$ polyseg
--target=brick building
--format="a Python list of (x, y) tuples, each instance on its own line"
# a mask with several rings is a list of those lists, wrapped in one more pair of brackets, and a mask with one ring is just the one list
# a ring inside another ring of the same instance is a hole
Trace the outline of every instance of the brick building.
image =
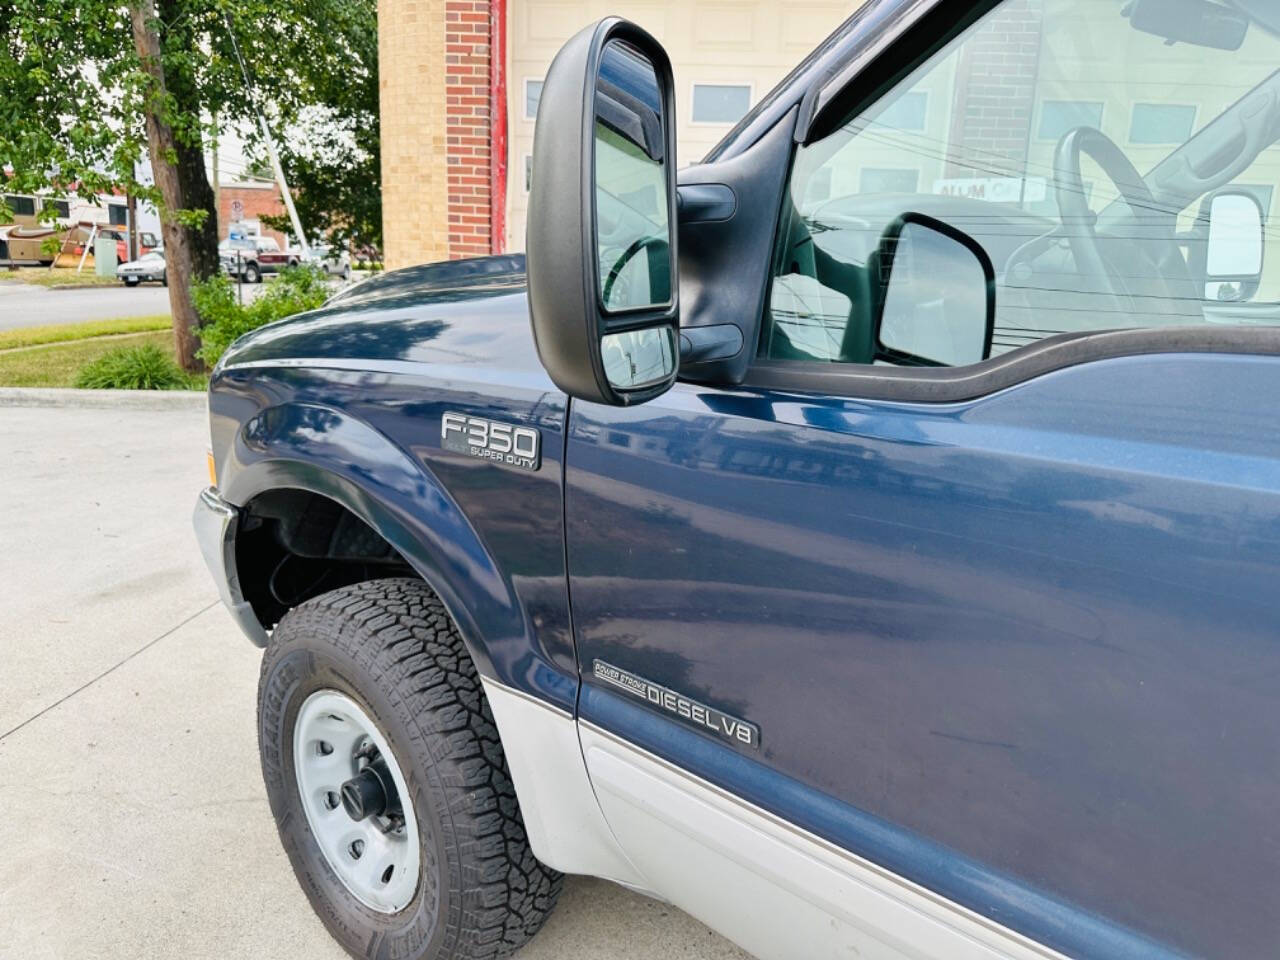
[[(695, 163), (790, 69), (858, 7), (863, 0), (625, 0), (607, 5), (597, 0), (379, 0), (385, 245), (388, 266), (523, 248), (534, 121), (543, 78), (553, 56), (569, 35), (611, 12), (636, 21), (664, 43), (675, 72), (678, 164)], [(1041, 29), (1048, 10), (1061, 18), (1094, 8), (1115, 16), (1116, 0), (1005, 0), (958, 50), (886, 103), (877, 130), (861, 139), (855, 155), (811, 184), (814, 201), (858, 192), (955, 193), (1009, 200), (1052, 216), (1053, 149), (1062, 133), (1078, 125), (1096, 126), (1119, 144), (1141, 169), (1148, 169), (1190, 134), (1196, 122), (1215, 115), (1244, 90), (1187, 87), (1186, 102), (1166, 103), (1168, 86), (1188, 87), (1178, 58), (1152, 61), (1149, 86), (1112, 84), (1108, 68), (1129, 54), (1130, 31), (1097, 38), (1090, 49), (1067, 49)], [(1270, 211), (1274, 190), (1258, 187), (1260, 201)], [(1238, 55), (1246, 61), (1255, 56), (1248, 43)]]
[(262, 216), (283, 216), (286, 211), (275, 182), (250, 180), (221, 183), (218, 190), (218, 212), (219, 238), (228, 236), (229, 224), (240, 221), (257, 226), (260, 235), (274, 237), (283, 249), (287, 246), (287, 236), (279, 231), (268, 228), (259, 221)]
[(719, 140), (745, 111), (860, 4), (811, 0), (627, 0), (604, 6), (592, 0), (379, 0), (384, 250), (388, 267), (523, 248), (525, 215), (537, 100), (548, 65), (563, 42), (588, 23), (607, 14), (625, 15), (653, 33), (671, 54), (677, 83), (678, 160), (683, 165), (697, 160)]

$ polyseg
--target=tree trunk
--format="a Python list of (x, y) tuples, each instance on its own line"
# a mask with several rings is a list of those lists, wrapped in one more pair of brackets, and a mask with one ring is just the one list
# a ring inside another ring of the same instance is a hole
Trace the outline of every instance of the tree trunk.
[(178, 176), (187, 209), (208, 211), (201, 226), (184, 228), (191, 251), (193, 274), (197, 280), (203, 280), (216, 275), (221, 270), (218, 251), (219, 229), (215, 194), (207, 175), (205, 157), (202, 147), (179, 142), (177, 146), (178, 160)]
[[(177, 138), (178, 174), (186, 210), (205, 210), (206, 216), (200, 227), (185, 227), (191, 247), (194, 276), (198, 281), (217, 275), (220, 269), (218, 250), (219, 232), (216, 185), (210, 184), (205, 163), (204, 144), (199, 138), (190, 143), (179, 134)], [(187, 50), (198, 46), (201, 41), (192, 29), (191, 0), (155, 0), (158, 15), (167, 26), (162, 42), (171, 49)], [(191, 118), (201, 117), (203, 103), (194, 79), (187, 71), (167, 71), (165, 78), (168, 93), (179, 115)]]
[[(177, 219), (178, 212), (196, 205), (188, 205), (188, 197), (184, 189), (184, 179), (192, 180), (190, 173), (184, 178), (182, 169), (190, 166), (190, 148), (178, 145), (171, 126), (163, 113), (166, 90), (160, 38), (156, 28), (156, 15), (153, 0), (131, 0), (130, 13), (135, 48), (146, 71), (152, 78), (153, 86), (144, 104), (149, 151), (155, 181), (160, 190), (163, 203), (161, 214), (167, 275), (177, 359), (184, 370), (195, 372), (204, 367), (197, 356), (199, 319), (191, 295), (191, 285), (196, 276), (196, 246), (202, 246)], [(207, 276), (217, 270), (216, 224), (206, 224), (213, 232), (213, 258), (210, 266), (204, 253), (198, 254)], [(211, 193), (203, 169), (203, 157), (197, 147), (196, 151), (205, 190)], [(205, 210), (212, 206), (210, 197)]]

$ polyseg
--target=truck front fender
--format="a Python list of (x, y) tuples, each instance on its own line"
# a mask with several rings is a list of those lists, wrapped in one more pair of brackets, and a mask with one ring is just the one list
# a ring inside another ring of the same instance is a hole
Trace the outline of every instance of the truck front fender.
[(289, 402), (261, 409), (237, 431), (230, 448), (221, 459), (220, 493), (231, 505), (243, 506), (267, 490), (296, 489), (322, 495), (340, 504), (382, 536), (436, 592), (451, 615), (481, 675), (573, 711), (577, 680), (557, 669), (538, 644), (534, 628), (509, 577), (499, 567), (463, 511), (427, 465), (364, 422), (337, 408), (311, 403)]

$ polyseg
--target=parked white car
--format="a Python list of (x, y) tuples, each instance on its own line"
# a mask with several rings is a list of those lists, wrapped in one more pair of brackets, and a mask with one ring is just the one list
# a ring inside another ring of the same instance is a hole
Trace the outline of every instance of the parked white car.
[(320, 268), (327, 276), (340, 276), (344, 281), (350, 279), (352, 271), (350, 255), (346, 249), (336, 249), (328, 244), (316, 244), (311, 247), (311, 262)]
[(143, 254), (140, 258), (120, 264), (117, 268), (117, 277), (130, 287), (136, 286), (145, 281), (155, 281), (167, 286), (166, 263), (163, 248), (157, 248)]

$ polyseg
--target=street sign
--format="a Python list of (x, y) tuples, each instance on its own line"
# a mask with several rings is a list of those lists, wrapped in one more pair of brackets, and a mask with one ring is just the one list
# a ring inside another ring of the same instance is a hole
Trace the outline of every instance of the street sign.
[(244, 205), (242, 200), (238, 199), (233, 199), (231, 203), (231, 219), (234, 221), (239, 221), (243, 219), (244, 215)]

